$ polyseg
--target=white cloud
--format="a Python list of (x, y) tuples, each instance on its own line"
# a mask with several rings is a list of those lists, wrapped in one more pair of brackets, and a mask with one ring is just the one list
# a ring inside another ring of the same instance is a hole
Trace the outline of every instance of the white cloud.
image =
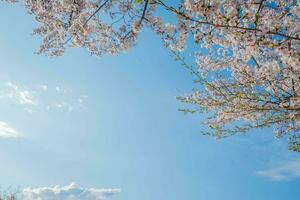
[(72, 109), (74, 109), (72, 105), (67, 102), (60, 102), (62, 103), (58, 103), (53, 106), (60, 109), (63, 109), (70, 112), (74, 110)]
[(108, 189), (86, 188), (82, 188), (78, 186), (74, 183), (71, 184), (66, 186), (45, 187), (37, 188), (26, 188), (23, 190), (24, 200), (108, 200), (110, 199), (121, 191), (120, 189)]
[(34, 92), (29, 90), (23, 89), (25, 88), (20, 88), (20, 87), (10, 82), (7, 82), (6, 85), (9, 90), (10, 91), (6, 92), (6, 97), (7, 97), (13, 100), (17, 103), (21, 105), (36, 105), (37, 103), (37, 101), (35, 97), (34, 96)]
[(71, 112), (80, 110), (84, 108), (84, 104), (87, 98), (87, 95), (81, 95), (77, 94), (68, 88), (57, 86), (51, 87), (45, 84), (39, 84), (35, 86), (27, 87), (29, 86), (19, 85), (12, 82), (6, 82), (3, 88), (0, 88), (0, 99), (1, 103), (14, 104), (18, 106), (21, 106), (23, 110), (30, 114), (32, 114), (40, 110), (46, 109), (47, 110), (59, 110)]
[(19, 91), (18, 98), (17, 96), (19, 102), (21, 105), (25, 104), (34, 105), (36, 104), (36, 101), (34, 97), (33, 96), (32, 92), (25, 90), (21, 91)]
[(78, 101), (81, 105), (88, 97), (87, 95), (81, 95), (79, 99), (78, 97)]
[(55, 87), (57, 88), (55, 88), (57, 92), (60, 92), (61, 90), (61, 88), (57, 86)]
[(286, 181), (298, 178), (300, 178), (300, 160), (295, 160), (286, 163), (280, 166), (270, 169), (258, 171), (256, 174), (260, 176), (266, 177), (274, 181)]
[(40, 87), (43, 91), (47, 91), (48, 90), (48, 86), (46, 85), (41, 85)]
[(15, 138), (19, 137), (19, 135), (17, 131), (6, 123), (2, 121), (0, 121), (0, 138)]

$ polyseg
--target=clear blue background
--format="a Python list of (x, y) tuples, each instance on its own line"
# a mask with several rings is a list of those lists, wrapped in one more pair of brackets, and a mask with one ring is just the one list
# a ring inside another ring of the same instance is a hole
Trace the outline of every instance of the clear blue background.
[(0, 86), (9, 81), (17, 84), (33, 86), (46, 83), (49, 87), (61, 86), (71, 88), (79, 93), (88, 95), (85, 108), (72, 112), (40, 110), (30, 115), (12, 104), (0, 104), (0, 121), (7, 122), (23, 134), (24, 138), (13, 140), (0, 139), (0, 186), (29, 186), (33, 187), (63, 185), (75, 182), (84, 187), (122, 188), (122, 190), (117, 199), (128, 200), (140, 199), (145, 200), (234, 200), (298, 200), (300, 195), (299, 185), (300, 181), (296, 178), (289, 181), (275, 181), (256, 175), (256, 171), (272, 168), (291, 160), (300, 159), (299, 155), (286, 151), (286, 140), (279, 141), (274, 139), (271, 130), (251, 131), (247, 136), (239, 136), (223, 140), (217, 140), (201, 135), (200, 131), (206, 128), (200, 125), (201, 115), (186, 115), (176, 110), (185, 106), (176, 101), (175, 97), (191, 90), (193, 77), (169, 56), (168, 50), (162, 47), (160, 39), (150, 31), (144, 31), (140, 36), (138, 45), (128, 52), (118, 56), (92, 57), (84, 50), (76, 49), (70, 50), (62, 57), (50, 58), (34, 54), (40, 42), (40, 38), (31, 35), (33, 28), (37, 25), (21, 6), (2, 4), (0, 6)]

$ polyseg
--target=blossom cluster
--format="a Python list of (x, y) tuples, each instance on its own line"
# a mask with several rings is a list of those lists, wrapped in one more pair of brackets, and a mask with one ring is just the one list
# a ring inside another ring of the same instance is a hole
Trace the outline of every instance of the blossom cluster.
[(252, 128), (256, 128), (273, 126), (277, 137), (281, 137), (287, 134), (294, 138), (300, 131), (300, 2), (292, 0), (243, 0), (231, 1), (227, 0), (217, 1), (200, 1), (186, 0), (183, 5), (182, 20), (190, 19), (189, 30), (194, 37), (195, 42), (201, 46), (202, 50), (195, 53), (197, 68), (194, 72), (204, 87), (181, 100), (192, 104), (211, 112), (213, 116), (206, 122), (214, 131), (215, 137), (225, 137), (240, 132), (245, 132)]
[[(190, 112), (201, 111), (212, 114), (205, 123), (214, 131), (206, 133), (219, 138), (225, 137), (239, 133), (243, 133), (253, 128), (274, 127), (276, 137), (280, 138), (288, 134), (291, 141), (291, 149), (299, 151), (300, 143), (299, 139), (300, 125), (300, 2), (292, 0), (218, 0), (204, 1), (186, 0), (177, 8), (167, 5), (162, 1), (157, 0), (157, 4), (176, 14), (176, 25), (152, 25), (154, 30), (160, 28), (156, 32), (162, 35), (167, 47), (171, 48), (177, 60), (181, 60), (183, 65), (187, 67), (197, 78), (196, 82), (202, 83), (192, 94), (178, 98), (182, 101), (197, 106), (194, 110), (183, 109)], [(187, 40), (190, 34), (198, 48), (194, 53), (196, 68), (189, 66), (181, 59), (176, 51), (189, 51)], [(165, 26), (169, 28), (160, 29)]]
[[(116, 54), (127, 50), (134, 46), (137, 38), (137, 34), (140, 30), (142, 25), (142, 20), (141, 16), (143, 12), (143, 18), (153, 12), (153, 6), (149, 5), (145, 10), (143, 5), (138, 3), (134, 3), (130, 0), (38, 0), (26, 0), (21, 1), (27, 9), (29, 13), (35, 17), (35, 20), (39, 23), (39, 27), (34, 30), (34, 33), (42, 37), (43, 41), (37, 53), (42, 53), (51, 56), (58, 56), (63, 55), (67, 47), (77, 47), (86, 48), (92, 54), (100, 56), (106, 54)], [(10, 2), (17, 2), (14, 0), (7, 0)]]

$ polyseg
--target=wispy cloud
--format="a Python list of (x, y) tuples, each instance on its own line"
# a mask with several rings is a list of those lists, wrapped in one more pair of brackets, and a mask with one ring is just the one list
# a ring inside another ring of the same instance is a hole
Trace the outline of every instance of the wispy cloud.
[(23, 191), (24, 199), (27, 200), (79, 200), (77, 199), (84, 200), (108, 200), (110, 199), (121, 191), (120, 189), (111, 189), (89, 188), (83, 188), (78, 186), (74, 183), (71, 184), (66, 186), (61, 187), (61, 186), (50, 187), (32, 188), (25, 188)]
[(51, 110), (59, 110), (71, 112), (77, 110), (79, 110), (84, 107), (83, 103), (87, 100), (87, 95), (83, 95), (77, 94), (71, 90), (67, 88), (60, 86), (51, 86), (44, 84), (40, 84), (30, 87), (23, 85), (16, 84), (12, 82), (6, 82), (0, 89), (0, 100), (5, 103), (11, 104), (15, 104), (21, 107), (25, 111), (31, 114), (37, 111), (42, 109)]
[(6, 123), (2, 121), (0, 121), (0, 138), (16, 138), (20, 136), (18, 132), (12, 127), (10, 126)]
[(71, 110), (72, 112), (74, 108), (73, 107), (70, 103), (66, 102), (60, 102), (62, 103), (57, 103), (52, 106), (59, 109), (63, 109), (71, 112)]
[(296, 179), (296, 178), (300, 178), (300, 160), (293, 160), (295, 161), (290, 161), (286, 163), (271, 169), (263, 170), (256, 172), (257, 175), (261, 176), (266, 177), (274, 181), (286, 181)]
[(48, 90), (48, 86), (46, 85), (40, 85), (40, 89), (44, 91), (47, 91)]
[(3, 95), (11, 99), (17, 103), (21, 105), (36, 105), (37, 103), (37, 101), (35, 97), (34, 96), (34, 92), (30, 90), (28, 90), (24, 88), (22, 88), (10, 82), (8, 82), (7, 81), (6, 86), (8, 89), (8, 91)]

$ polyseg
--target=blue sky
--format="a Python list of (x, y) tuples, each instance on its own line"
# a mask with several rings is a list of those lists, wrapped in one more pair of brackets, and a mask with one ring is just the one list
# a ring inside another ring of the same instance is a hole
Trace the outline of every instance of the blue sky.
[[(274, 140), (271, 129), (251, 131), (247, 136), (238, 136), (223, 140), (218, 140), (199, 134), (203, 128), (200, 123), (202, 116), (185, 115), (176, 110), (185, 106), (176, 101), (175, 97), (191, 90), (193, 86), (192, 77), (170, 57), (168, 51), (163, 48), (159, 38), (149, 31), (144, 31), (139, 38), (139, 44), (128, 52), (118, 56), (91, 57), (84, 50), (76, 49), (68, 50), (63, 57), (50, 58), (34, 54), (40, 42), (38, 37), (31, 35), (32, 31), (36, 24), (22, 7), (0, 4), (0, 70), (0, 186), (42, 187), (67, 186), (75, 181), (82, 188), (113, 188), (122, 190), (112, 198), (123, 200), (163, 200), (168, 199), (187, 200), (266, 200), (299, 199), (300, 169), (300, 155), (288, 152), (285, 140)], [(11, 138), (3, 137), (4, 133), (17, 136)]]

